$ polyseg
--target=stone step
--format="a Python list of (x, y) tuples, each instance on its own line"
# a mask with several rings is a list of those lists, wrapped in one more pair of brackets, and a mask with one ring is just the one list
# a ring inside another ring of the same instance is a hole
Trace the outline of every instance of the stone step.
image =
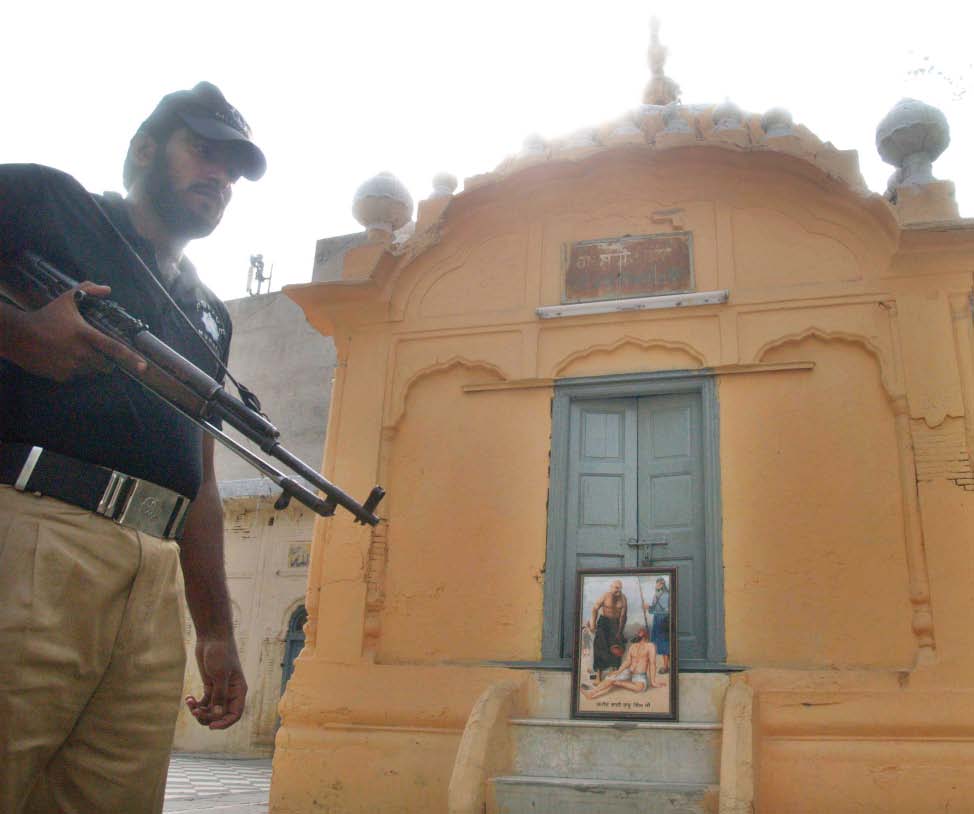
[[(678, 697), (678, 707), (680, 722), (720, 723), (722, 719), (724, 698), (731, 679), (727, 673), (689, 673), (681, 672), (679, 676)], [(532, 717), (569, 719), (571, 702), (571, 675), (569, 671), (535, 671), (531, 688), (530, 713)]]
[(648, 812), (655, 814), (716, 814), (718, 809), (719, 791), (716, 785), (599, 780), (584, 778), (543, 777), (533, 776), (503, 776), (491, 779), (488, 789), (487, 814), (594, 814), (632, 814)]
[(719, 724), (703, 723), (644, 723), (532, 718), (510, 720), (515, 745), (514, 772), (519, 775), (553, 777), (585, 777), (600, 780), (675, 783), (711, 784), (719, 782), (721, 728)]

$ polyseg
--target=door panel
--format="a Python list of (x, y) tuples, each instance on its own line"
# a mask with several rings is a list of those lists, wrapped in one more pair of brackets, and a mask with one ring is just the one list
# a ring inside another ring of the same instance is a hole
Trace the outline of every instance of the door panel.
[(678, 619), (680, 638), (680, 658), (685, 659), (703, 659), (706, 655), (707, 596), (701, 402), (699, 392), (640, 398), (638, 405), (638, 428), (639, 454), (638, 469), (639, 535), (640, 565), (676, 567), (678, 574)]
[(681, 661), (692, 658), (701, 658), (697, 654), (705, 651), (706, 642), (705, 637), (706, 614), (704, 609), (695, 604), (692, 592), (682, 590), (684, 585), (694, 585), (700, 582), (699, 572), (703, 570), (703, 563), (697, 563), (691, 559), (682, 560), (674, 559), (663, 562), (654, 562), (654, 565), (663, 565), (676, 568), (678, 592), (677, 608), (678, 610), (677, 619), (679, 646), (679, 656)]
[(571, 657), (576, 615), (576, 571), (583, 568), (614, 568), (635, 566), (635, 549), (628, 547), (625, 542), (637, 535), (637, 399), (609, 399), (574, 402), (571, 409), (569, 440), (568, 492), (566, 526), (566, 565), (563, 584), (562, 657)]

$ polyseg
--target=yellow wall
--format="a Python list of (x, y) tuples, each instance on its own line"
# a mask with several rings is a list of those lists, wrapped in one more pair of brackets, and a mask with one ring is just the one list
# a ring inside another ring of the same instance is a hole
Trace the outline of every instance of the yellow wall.
[[(546, 391), (502, 392), (473, 396), (463, 393), (462, 386), (497, 379), (487, 371), (458, 365), (423, 379), (409, 392), (405, 412), (390, 451), (389, 502), (384, 510), (397, 519), (390, 527), (385, 602), (381, 617), (382, 632), (377, 659), (383, 663), (434, 663), (444, 660), (530, 660), (538, 656), (541, 633), (539, 611), (544, 562), (544, 550), (525, 542), (544, 539), (548, 438), (535, 430), (547, 420), (551, 396)], [(518, 450), (516, 466), (511, 459), (511, 450)]]
[[(335, 336), (339, 357), (324, 470), (356, 495), (380, 481), (389, 489), (378, 530), (362, 529), (343, 517), (318, 523), (309, 586), (309, 642), (285, 701), (275, 760), (274, 812), (441, 810), (460, 731), (478, 693), (510, 671), (487, 669), (483, 662), (540, 659), (553, 385), (559, 377), (708, 368), (718, 380), (727, 661), (747, 666), (755, 694), (755, 750), (759, 811), (931, 811), (957, 777), (974, 737), (966, 621), (974, 610), (964, 519), (973, 511), (969, 418), (974, 398), (969, 315), (964, 309), (974, 262), (974, 241), (968, 231), (902, 230), (891, 207), (792, 155), (702, 148), (658, 151), (621, 147), (471, 183), (438, 217), (423, 215), (411, 249), (387, 253), (365, 246), (346, 257), (346, 283), (291, 288), (312, 323)], [(575, 240), (691, 230), (697, 290), (729, 290), (727, 305), (540, 320), (534, 309), (561, 302), (563, 246)], [(917, 771), (923, 790), (904, 794), (887, 769), (939, 764), (955, 769)], [(836, 781), (821, 781), (836, 759), (833, 736), (850, 755)], [(895, 710), (899, 728), (887, 737), (879, 722)], [(952, 725), (949, 744), (931, 706)]]
[(915, 644), (910, 627), (910, 607), (893, 411), (879, 377), (875, 359), (858, 344), (812, 338), (775, 348), (764, 355), (765, 362), (814, 361), (815, 371), (729, 376), (720, 381), (721, 456), (728, 660), (733, 664), (802, 667), (838, 667), (861, 666), (906, 669), (913, 663)]

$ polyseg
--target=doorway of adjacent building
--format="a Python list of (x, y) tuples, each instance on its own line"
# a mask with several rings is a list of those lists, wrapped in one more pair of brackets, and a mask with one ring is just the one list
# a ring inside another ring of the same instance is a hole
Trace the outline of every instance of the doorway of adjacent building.
[(546, 565), (544, 655), (547, 660), (571, 659), (576, 623), (576, 574), (579, 569), (665, 566), (677, 568), (679, 645), (683, 669), (716, 666), (724, 661), (722, 592), (717, 475), (716, 389), (711, 377), (666, 375), (571, 381), (558, 386), (554, 403), (549, 518), (548, 556)]
[(305, 637), (303, 629), (308, 616), (305, 606), (301, 604), (292, 614), (289, 620), (285, 641), (284, 657), (281, 665), (282, 669), (281, 694), (283, 695), (286, 686), (294, 670), (294, 662), (304, 646)]

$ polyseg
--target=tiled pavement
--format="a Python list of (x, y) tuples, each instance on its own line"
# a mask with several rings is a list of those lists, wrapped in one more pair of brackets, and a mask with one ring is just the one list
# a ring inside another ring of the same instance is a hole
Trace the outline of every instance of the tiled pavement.
[(174, 754), (171, 759), (166, 788), (164, 811), (170, 814), (205, 811), (214, 814), (264, 814), (268, 809), (267, 805), (271, 774), (271, 759), (241, 759), (204, 755)]

